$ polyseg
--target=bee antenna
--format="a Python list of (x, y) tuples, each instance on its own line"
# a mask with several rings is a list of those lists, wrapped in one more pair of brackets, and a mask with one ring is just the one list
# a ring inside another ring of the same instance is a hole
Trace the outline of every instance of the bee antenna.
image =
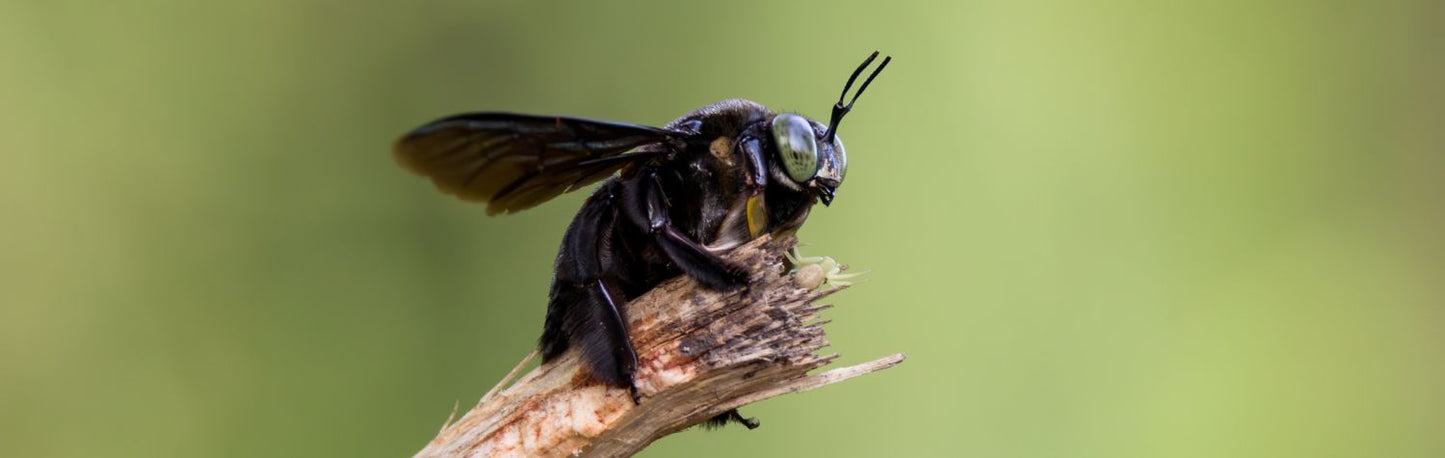
[(873, 80), (888, 64), (891, 60), (891, 56), (887, 56), (862, 84), (847, 105), (842, 104), (844, 99), (859, 75), (875, 60), (879, 53), (875, 50), (852, 74), (845, 85), (837, 103), (833, 106), (829, 126), (825, 136), (828, 142), (832, 142), (836, 135), (837, 128), (842, 118), (849, 113), (859, 97)]

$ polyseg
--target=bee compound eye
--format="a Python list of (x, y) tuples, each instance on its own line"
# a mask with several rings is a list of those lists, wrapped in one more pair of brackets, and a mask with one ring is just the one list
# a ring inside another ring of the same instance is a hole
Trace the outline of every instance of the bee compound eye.
[(814, 177), (818, 169), (819, 159), (815, 133), (811, 123), (801, 116), (793, 114), (783, 114), (775, 117), (772, 122), (772, 132), (780, 158), (790, 178), (799, 183), (806, 182)]

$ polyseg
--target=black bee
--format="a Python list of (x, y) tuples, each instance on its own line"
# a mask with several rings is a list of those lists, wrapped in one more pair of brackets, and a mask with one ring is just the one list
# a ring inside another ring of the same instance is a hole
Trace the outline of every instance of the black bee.
[(794, 113), (776, 113), (750, 100), (726, 100), (692, 111), (661, 128), (576, 118), (498, 113), (467, 113), (439, 119), (413, 130), (395, 143), (395, 157), (404, 168), (429, 177), (440, 190), (465, 200), (487, 202), (487, 214), (510, 213), (530, 208), (562, 194), (603, 180), (569, 225), (557, 256), (544, 330), (539, 343), (544, 363), (575, 347), (595, 380), (632, 390), (637, 358), (621, 316), (627, 302), (672, 277), (685, 273), (710, 288), (729, 289), (746, 285), (749, 273), (722, 260), (717, 254), (764, 234), (794, 232), (802, 225), (815, 201), (830, 204), (846, 173), (846, 151), (837, 136), (838, 125), (860, 95), (892, 58), (885, 58), (845, 106), (842, 101), (857, 78), (879, 54), (875, 51), (851, 74), (826, 126)]

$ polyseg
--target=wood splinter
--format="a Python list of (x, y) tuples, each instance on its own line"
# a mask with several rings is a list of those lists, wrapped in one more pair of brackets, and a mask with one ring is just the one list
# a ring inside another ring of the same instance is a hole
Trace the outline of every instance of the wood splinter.
[(774, 240), (764, 237), (730, 251), (725, 257), (754, 273), (749, 286), (733, 292), (711, 291), (685, 276), (668, 281), (628, 303), (625, 313), (639, 364), (635, 379), (642, 401), (635, 405), (627, 390), (593, 382), (574, 353), (568, 353), (527, 373), (509, 388), (491, 393), (454, 423), (450, 422), (416, 457), (489, 456), (628, 456), (663, 436), (693, 426), (723, 412), (772, 397), (806, 391), (898, 365), (905, 357), (902, 353), (813, 375), (807, 373), (833, 361), (838, 355), (817, 355), (817, 351), (828, 345), (816, 314), (829, 306), (814, 306), (813, 302), (845, 287), (810, 290), (798, 286), (786, 271), (783, 254), (797, 242), (791, 236)]

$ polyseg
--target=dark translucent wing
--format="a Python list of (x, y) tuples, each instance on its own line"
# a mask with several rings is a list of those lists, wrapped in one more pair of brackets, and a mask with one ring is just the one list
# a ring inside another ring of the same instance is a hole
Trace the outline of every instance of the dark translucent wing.
[(627, 165), (661, 154), (665, 149), (622, 154), (639, 147), (683, 137), (683, 133), (645, 126), (562, 117), (552, 117), (498, 113), (470, 113), (443, 118), (418, 128), (397, 141), (394, 153), (398, 162), (407, 169), (429, 177), (440, 190), (469, 201), (488, 202), (488, 214), (518, 211), (532, 207), (571, 190), (599, 181)]

